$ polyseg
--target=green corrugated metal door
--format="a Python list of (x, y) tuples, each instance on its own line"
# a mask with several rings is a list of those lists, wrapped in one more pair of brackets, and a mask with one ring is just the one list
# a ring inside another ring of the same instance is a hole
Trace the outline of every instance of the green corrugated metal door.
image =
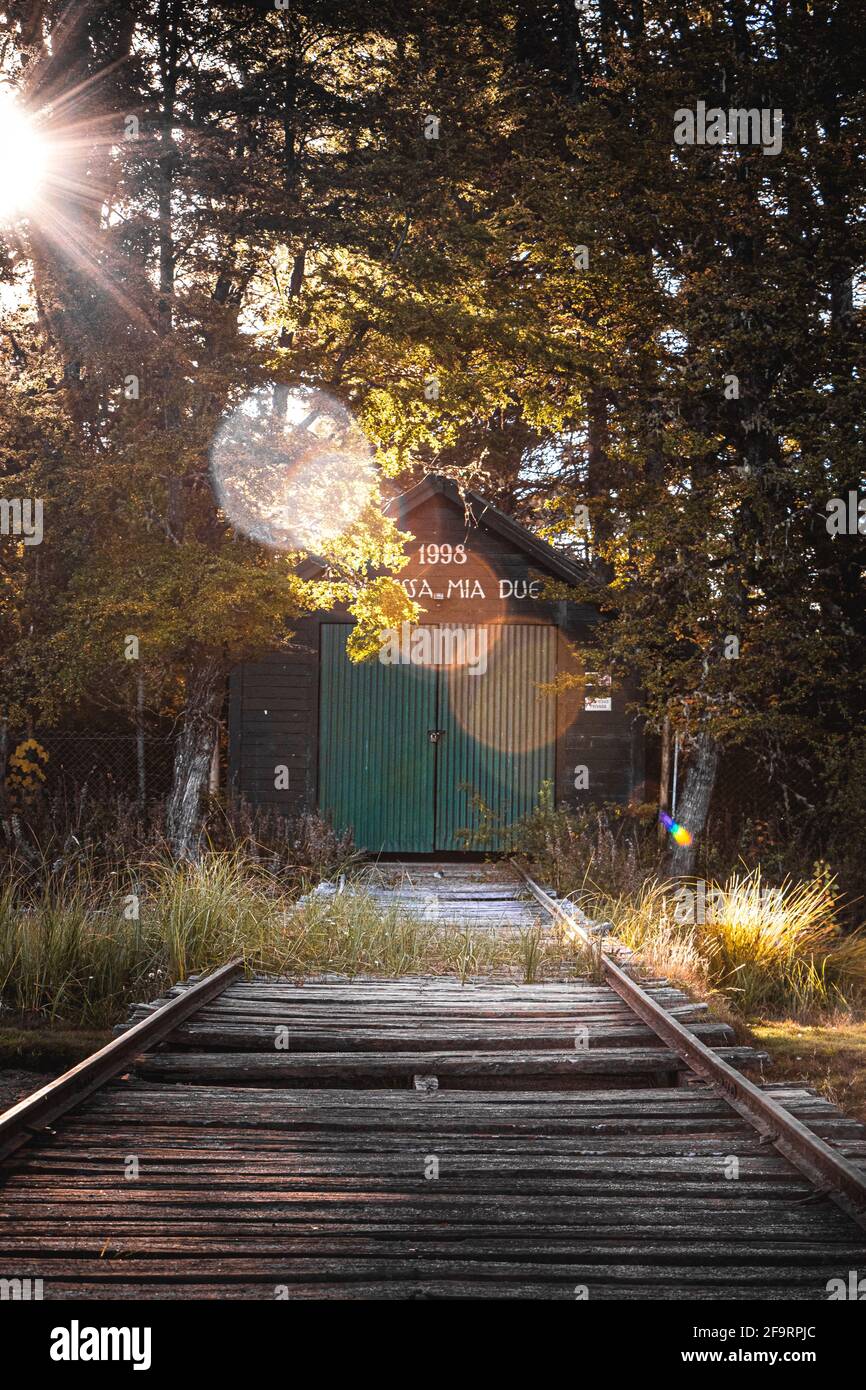
[(503, 829), (492, 845), (488, 839), (479, 848), (508, 848), (507, 828), (534, 808), (542, 782), (555, 778), (555, 698), (539, 695), (538, 684), (554, 680), (556, 657), (556, 628), (540, 625), (509, 624), (487, 629), (487, 659), (484, 674), (473, 674), (465, 667), (440, 672), (440, 726), (444, 731), (438, 746), (436, 850), (458, 850), (468, 847), (461, 830), (478, 830), (483, 814), (476, 797), (490, 815), (490, 824)]
[(350, 663), (345, 648), (351, 625), (327, 624), (322, 626), (320, 723), (319, 806), (332, 815), (336, 828), (354, 827), (356, 844), (372, 852), (428, 852), (434, 849), (434, 808), (435, 746), (430, 743), (427, 732), (436, 725), (437, 671), (413, 666), (387, 666), (378, 662)]
[[(372, 852), (427, 852), (468, 848), (461, 831), (478, 829), (482, 815), (476, 796), (490, 813), (493, 824), (506, 829), (533, 808), (542, 782), (553, 779), (555, 754), (555, 700), (539, 696), (537, 685), (555, 678), (556, 628), (537, 625), (503, 625), (486, 629), (486, 668), (473, 675), (468, 666), (436, 667), (349, 662), (345, 647), (350, 625), (328, 624), (322, 626), (319, 806), (332, 815), (337, 829), (353, 826), (356, 844)], [(496, 846), (507, 848), (508, 833), (499, 835)], [(431, 742), (429, 733), (440, 729), (438, 741)]]

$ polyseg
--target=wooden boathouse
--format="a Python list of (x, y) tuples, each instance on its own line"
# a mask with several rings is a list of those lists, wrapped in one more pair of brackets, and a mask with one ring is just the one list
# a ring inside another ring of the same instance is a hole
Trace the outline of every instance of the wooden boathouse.
[[(345, 651), (351, 620), (337, 609), (298, 622), (290, 648), (238, 666), (231, 676), (229, 706), (229, 775), (231, 788), (255, 807), (271, 807), (287, 815), (317, 808), (332, 817), (336, 828), (353, 827), (356, 843), (371, 853), (441, 853), (505, 845), (507, 838), (467, 839), (484, 824), (502, 832), (533, 808), (544, 783), (552, 786), (556, 804), (642, 799), (644, 754), (641, 722), (627, 709), (635, 694), (626, 683), (611, 684), (603, 672), (586, 672), (582, 655), (600, 615), (589, 604), (545, 597), (547, 581), (576, 585), (587, 577), (581, 562), (550, 545), (474, 493), (461, 494), (449, 480), (431, 476), (389, 504), (393, 517), (412, 537), (409, 563), (398, 578), (424, 611), (419, 626), (396, 633), (377, 660), (352, 664)], [(552, 694), (542, 689), (565, 671), (582, 674), (583, 682)]]

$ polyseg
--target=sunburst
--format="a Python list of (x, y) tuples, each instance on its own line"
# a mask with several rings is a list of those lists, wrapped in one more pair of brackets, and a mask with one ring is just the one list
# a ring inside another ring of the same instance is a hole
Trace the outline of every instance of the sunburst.
[(27, 212), (34, 203), (44, 182), (48, 158), (47, 146), (35, 123), (8, 89), (0, 89), (0, 219)]

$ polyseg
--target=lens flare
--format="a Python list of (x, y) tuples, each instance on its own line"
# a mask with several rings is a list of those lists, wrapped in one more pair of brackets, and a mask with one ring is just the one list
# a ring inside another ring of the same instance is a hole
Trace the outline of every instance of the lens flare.
[(236, 530), (272, 548), (318, 553), (357, 522), (377, 493), (371, 443), (346, 407), (319, 389), (304, 387), (267, 386), (254, 391), (223, 419), (210, 451), (211, 475), (220, 506)]
[(469, 738), (483, 761), (489, 756), (491, 767), (497, 767), (503, 755), (513, 759), (515, 767), (522, 761), (528, 778), (534, 752), (555, 745), (557, 733), (556, 701), (539, 690), (554, 674), (553, 634), (550, 629), (532, 624), (510, 624), (504, 621), (487, 625), (483, 668), (456, 665), (446, 672), (449, 709), (454, 720)]
[(16, 212), (26, 209), (33, 201), (44, 178), (47, 155), (46, 147), (29, 118), (8, 90), (0, 89), (0, 217), (7, 217)]
[(685, 827), (680, 825), (664, 812), (659, 812), (659, 819), (665, 826), (676, 843), (682, 846), (687, 846), (691, 844), (693, 838), (690, 832)]

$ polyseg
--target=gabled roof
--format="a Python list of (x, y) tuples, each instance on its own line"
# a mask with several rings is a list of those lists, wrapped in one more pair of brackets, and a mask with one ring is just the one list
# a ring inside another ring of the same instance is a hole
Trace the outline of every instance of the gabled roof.
[[(384, 508), (386, 514), (394, 516), (400, 526), (409, 525), (412, 514), (422, 505), (437, 495), (444, 496), (463, 511), (468, 511), (473, 523), (486, 528), (532, 559), (539, 567), (568, 584), (582, 584), (593, 577), (590, 567), (583, 562), (561, 552), (516, 521), (472, 490), (461, 492), (451, 480), (431, 473), (406, 492), (391, 499)], [(310, 557), (299, 569), (307, 578), (324, 565), (314, 557)]]
[(591, 570), (582, 562), (561, 552), (472, 490), (461, 491), (450, 479), (431, 474), (406, 492), (391, 500), (385, 511), (398, 510), (400, 524), (407, 522), (412, 512), (433, 496), (443, 495), (469, 514), (475, 524), (483, 526), (535, 560), (537, 564), (565, 582), (574, 584), (583, 583), (591, 576)]

